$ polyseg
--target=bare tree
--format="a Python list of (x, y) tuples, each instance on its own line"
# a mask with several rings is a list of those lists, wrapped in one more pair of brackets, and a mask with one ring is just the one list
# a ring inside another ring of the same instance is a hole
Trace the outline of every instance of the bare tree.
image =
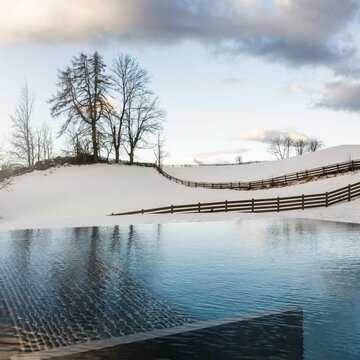
[(34, 133), (32, 126), (32, 119), (34, 108), (35, 97), (29, 88), (26, 82), (22, 88), (21, 87), (20, 94), (14, 112), (10, 117), (12, 125), (12, 131), (10, 141), (12, 149), (10, 152), (13, 158), (30, 167), (34, 166), (35, 156)]
[(290, 156), (291, 149), (293, 145), (294, 141), (292, 137), (288, 135), (287, 135), (283, 137), (283, 141), (284, 147), (286, 150), (286, 158), (289, 158)]
[(106, 160), (108, 162), (109, 162), (110, 156), (113, 152), (113, 144), (112, 137), (108, 134), (104, 132), (99, 131), (98, 134), (98, 139), (99, 149), (101, 149), (101, 152), (99, 153), (99, 157), (101, 157), (101, 155), (105, 154)]
[(54, 148), (54, 143), (52, 133), (47, 125), (48, 124), (44, 124), (42, 128), (42, 133), (41, 142), (44, 160), (49, 160), (53, 156)]
[(282, 159), (289, 158), (290, 156), (290, 151), (294, 141), (290, 136), (284, 135), (278, 135), (273, 138), (270, 144), (269, 151), (271, 153), (278, 159)]
[(126, 114), (126, 110), (131, 102), (132, 104), (135, 98), (141, 95), (147, 88), (150, 82), (150, 77), (147, 72), (147, 71), (140, 67), (136, 58), (122, 54), (113, 60), (112, 73), (111, 79), (113, 87), (117, 95), (116, 98), (117, 105), (115, 111), (108, 113), (107, 119), (115, 153), (115, 162), (119, 162), (120, 156), (120, 149), (123, 137), (123, 130)]
[(279, 136), (275, 136), (271, 141), (269, 148), (269, 152), (274, 155), (277, 159), (284, 159), (285, 156), (282, 144), (281, 137)]
[(235, 160), (236, 164), (240, 165), (241, 163), (242, 165), (243, 160), (242, 162), (242, 158), (241, 155), (238, 155)]
[(46, 123), (44, 123), (41, 127), (36, 130), (35, 144), (37, 161), (48, 160), (52, 157), (53, 153), (54, 146), (52, 134), (50, 129)]
[(0, 190), (4, 189), (8, 189), (12, 184), (12, 179), (11, 177), (7, 178), (2, 178), (4, 177), (0, 176)]
[(41, 133), (40, 128), (39, 128), (35, 130), (34, 141), (34, 146), (36, 151), (35, 152), (36, 161), (38, 162), (42, 160), (41, 154), (42, 156), (41, 145)]
[(169, 156), (169, 154), (165, 149), (166, 142), (159, 130), (157, 138), (157, 141), (154, 148), (154, 153), (157, 166), (160, 168), (163, 166), (163, 162), (165, 158)]
[(309, 141), (305, 139), (298, 139), (293, 142), (293, 148), (294, 148), (297, 155), (301, 155), (308, 151)]
[(86, 124), (90, 129), (92, 145), (93, 159), (96, 163), (98, 160), (99, 152), (97, 138), (98, 131), (97, 128), (98, 124), (106, 115), (112, 111), (108, 98), (110, 83), (109, 77), (105, 73), (106, 66), (102, 58), (97, 51), (92, 55), (88, 55), (81, 53), (78, 57), (74, 57), (71, 65), (65, 70), (58, 73), (58, 92), (49, 101), (51, 108), (51, 114), (54, 118), (64, 116), (65, 120), (58, 135), (64, 134), (70, 124), (78, 124), (82, 122)]
[(12, 185), (12, 180), (11, 176), (7, 170), (8, 165), (6, 162), (3, 148), (0, 144), (0, 190), (10, 187), (11, 183)]
[(313, 138), (309, 140), (308, 145), (308, 151), (310, 152), (314, 152), (322, 148), (324, 145), (322, 141), (316, 138)]
[(159, 107), (159, 100), (151, 91), (145, 91), (129, 102), (126, 110), (125, 123), (126, 130), (125, 147), (126, 151), (129, 156), (130, 164), (134, 163), (134, 154), (136, 149), (141, 148), (146, 148), (148, 145), (147, 139), (149, 135), (156, 134), (162, 127), (162, 122), (165, 116), (165, 112)]
[(75, 158), (80, 162), (90, 157), (91, 151), (91, 136), (89, 128), (83, 124), (81, 124), (78, 126), (71, 124), (67, 129), (64, 134), (66, 138), (65, 139), (65, 144), (66, 148), (61, 151), (66, 155)]

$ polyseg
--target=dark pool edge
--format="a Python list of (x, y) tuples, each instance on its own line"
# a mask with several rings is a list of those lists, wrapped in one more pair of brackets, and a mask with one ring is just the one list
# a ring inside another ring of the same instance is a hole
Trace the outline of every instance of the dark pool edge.
[(67, 346), (49, 350), (40, 351), (32, 353), (25, 353), (14, 355), (9, 358), (12, 360), (22, 360), (26, 359), (33, 360), (38, 360), (49, 359), (77, 354), (122, 345), (141, 341), (154, 339), (166, 336), (181, 334), (186, 332), (200, 330), (212, 327), (230, 324), (232, 323), (252, 320), (264, 317), (265, 316), (277, 315), (294, 312), (302, 312), (301, 308), (297, 306), (284, 306), (278, 308), (247, 313), (224, 318), (197, 322), (174, 327), (146, 332), (139, 333), (131, 335), (116, 337), (101, 340), (97, 340), (84, 343)]

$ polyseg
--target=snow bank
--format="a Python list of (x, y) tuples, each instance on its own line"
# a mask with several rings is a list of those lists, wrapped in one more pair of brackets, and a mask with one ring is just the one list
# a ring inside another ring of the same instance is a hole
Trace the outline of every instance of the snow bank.
[(356, 159), (360, 159), (360, 145), (344, 145), (333, 147), (291, 158), (278, 161), (274, 161), (252, 164), (248, 164), (233, 166), (211, 166), (189, 167), (164, 167), (164, 171), (183, 180), (204, 182), (225, 182), (252, 181), (270, 178), (300, 171), (334, 164)]

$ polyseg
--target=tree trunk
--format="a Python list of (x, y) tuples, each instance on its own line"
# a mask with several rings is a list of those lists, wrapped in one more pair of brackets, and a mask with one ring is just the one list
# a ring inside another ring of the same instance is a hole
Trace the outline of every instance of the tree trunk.
[(32, 164), (31, 157), (32, 159), (31, 154), (31, 148), (29, 140), (27, 138), (26, 143), (27, 159), (28, 163), (28, 167), (31, 168)]
[(131, 150), (129, 155), (130, 159), (130, 164), (132, 165), (134, 162), (134, 154), (133, 150)]
[(95, 163), (98, 162), (98, 145), (97, 141), (96, 126), (94, 123), (92, 126), (92, 134), (93, 152), (93, 160)]
[(115, 163), (119, 163), (120, 159), (119, 154), (119, 147), (115, 147)]

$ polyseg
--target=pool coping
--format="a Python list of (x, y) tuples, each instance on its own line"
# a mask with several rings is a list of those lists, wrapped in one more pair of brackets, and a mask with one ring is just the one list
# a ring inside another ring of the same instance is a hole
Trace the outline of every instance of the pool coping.
[(211, 320), (201, 321), (195, 323), (191, 323), (170, 328), (156, 330), (129, 335), (99, 340), (90, 341), (85, 343), (70, 345), (48, 350), (39, 351), (31, 353), (22, 353), (14, 355), (9, 358), (12, 360), (22, 360), (26, 359), (33, 360), (38, 360), (49, 359), (97, 350), (147, 340), (194, 331), (217, 326), (225, 325), (237, 322), (252, 320), (266, 316), (282, 314), (290, 312), (302, 312), (302, 309), (298, 306), (284, 306), (277, 308), (268, 310), (264, 310)]

